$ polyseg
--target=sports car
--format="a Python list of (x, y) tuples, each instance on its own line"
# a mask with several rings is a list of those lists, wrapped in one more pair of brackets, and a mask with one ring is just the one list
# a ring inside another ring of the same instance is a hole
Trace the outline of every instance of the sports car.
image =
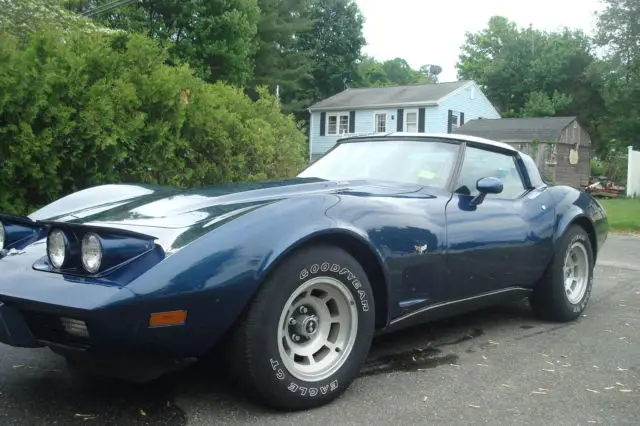
[(190, 190), (144, 185), (104, 185), (75, 192), (39, 209), (27, 217), (0, 214), (0, 342), (16, 347), (52, 349), (80, 371), (145, 382), (220, 353), (224, 368), (262, 403), (284, 410), (301, 410), (326, 404), (345, 392), (364, 366), (373, 336), (513, 300), (528, 298), (533, 311), (543, 320), (564, 322), (579, 319), (592, 293), (594, 264), (609, 232), (606, 213), (596, 200), (582, 190), (545, 183), (531, 157), (504, 143), (462, 135), (390, 133), (346, 137), (294, 178), (281, 181), (237, 183)]

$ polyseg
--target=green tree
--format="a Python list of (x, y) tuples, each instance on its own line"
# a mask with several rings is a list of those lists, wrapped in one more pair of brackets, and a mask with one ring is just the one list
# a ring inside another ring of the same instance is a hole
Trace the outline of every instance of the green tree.
[[(304, 12), (311, 5), (311, 0), (259, 0), (260, 18), (257, 28), (257, 51), (254, 58), (254, 74), (252, 86), (267, 86), (273, 94), (279, 87), (280, 99), (284, 111), (288, 113), (303, 111), (310, 101), (304, 97), (304, 88), (313, 85), (311, 56), (297, 47), (297, 38), (300, 34), (310, 31), (313, 23), (306, 17)], [(251, 88), (250, 92), (255, 97), (255, 91)]]
[(21, 42), (26, 42), (29, 35), (39, 32), (46, 28), (54, 28), (59, 31), (71, 29), (82, 29), (86, 31), (107, 31), (104, 27), (95, 24), (91, 21), (67, 10), (64, 6), (64, 0), (0, 0), (0, 33), (8, 33), (18, 38)]
[(533, 92), (529, 94), (529, 97), (522, 110), (520, 116), (523, 117), (551, 117), (555, 116), (560, 112), (566, 110), (572, 101), (571, 97), (556, 91), (551, 97), (543, 92)]
[(504, 115), (508, 115), (511, 111), (519, 109), (524, 105), (524, 91), (521, 86), (523, 76), (525, 72), (523, 62), (518, 56), (524, 53), (523, 49), (519, 49), (517, 40), (519, 33), (515, 23), (508, 21), (505, 17), (494, 16), (490, 20), (487, 28), (477, 33), (466, 33), (465, 42), (462, 47), (457, 66), (459, 78), (473, 80), (484, 88), (484, 92), (488, 97)]
[(394, 58), (396, 59), (386, 61), (383, 63), (383, 67), (389, 79), (393, 84), (402, 85), (423, 83), (427, 83), (431, 81), (428, 75), (425, 74), (411, 68), (407, 61), (401, 58)]
[(435, 83), (437, 83), (439, 79), (439, 75), (441, 74), (443, 70), (441, 66), (437, 65), (429, 64), (431, 65), (424, 65), (420, 67), (419, 71), (423, 74), (429, 77), (429, 79)]
[(622, 77), (627, 81), (637, 76), (640, 72), (639, 54), (640, 50), (640, 3), (635, 0), (601, 0), (605, 7), (598, 15), (596, 43), (601, 47), (606, 47), (609, 61), (621, 67)]
[(305, 165), (305, 137), (291, 117), (283, 115), (274, 97), (261, 89), (257, 103), (253, 101), (241, 90), (220, 82), (211, 84), (195, 77), (188, 66), (166, 66), (169, 55), (158, 43), (140, 34), (109, 34), (71, 30), (62, 34), (55, 28), (32, 36), (26, 46), (10, 34), (0, 34), (0, 166), (0, 210), (23, 214), (36, 207), (76, 190), (108, 182), (140, 182), (192, 187), (244, 180), (280, 178), (293, 175)]
[(358, 86), (363, 87), (380, 87), (387, 86), (392, 84), (383, 65), (383, 63), (378, 61), (374, 58), (369, 56), (365, 56), (358, 65), (356, 80)]
[(429, 83), (434, 81), (434, 76), (431, 72), (429, 66), (423, 66), (419, 71), (411, 68), (407, 61), (401, 58), (397, 58), (381, 62), (369, 56), (365, 56), (358, 66), (357, 75), (355, 79), (356, 83), (359, 87), (378, 87)]
[(598, 120), (604, 112), (603, 81), (600, 65), (592, 52), (592, 41), (581, 31), (542, 32), (532, 28), (520, 29), (512, 22), (503, 17), (496, 16), (491, 18), (487, 28), (476, 33), (467, 33), (457, 66), (459, 78), (474, 80), (484, 88), (484, 92), (500, 111), (503, 117), (543, 115), (576, 115), (582, 123), (587, 125), (593, 139), (598, 140)]
[(357, 62), (361, 59), (361, 50), (365, 43), (363, 32), (364, 19), (360, 10), (354, 0), (313, 0), (311, 5), (302, 15), (313, 23), (311, 30), (300, 34), (298, 48), (310, 56), (312, 63), (312, 84), (306, 87), (306, 97), (312, 101), (316, 101), (334, 95), (344, 89), (343, 73), (348, 72), (352, 77), (356, 75), (358, 66)]
[(638, 136), (640, 128), (640, 5), (637, 1), (623, 0), (603, 0), (604, 8), (598, 17), (596, 44), (606, 52), (605, 60), (600, 67), (601, 72), (605, 77), (605, 84), (606, 113), (599, 121), (599, 126), (606, 144), (601, 147), (600, 151), (604, 161), (608, 161), (609, 157), (617, 152), (624, 151), (628, 145), (633, 145), (636, 149), (640, 149), (640, 143)]
[[(110, 28), (143, 33), (160, 42), (170, 53), (168, 62), (175, 65), (185, 63), (195, 70), (198, 76), (209, 81), (223, 81), (242, 86), (251, 80), (253, 73), (253, 63), (252, 58), (257, 48), (256, 42), (257, 26), (261, 15), (257, 0), (140, 0), (108, 11), (93, 17), (96, 21)], [(67, 0), (67, 7), (75, 11), (83, 12), (111, 2), (111, 0)]]

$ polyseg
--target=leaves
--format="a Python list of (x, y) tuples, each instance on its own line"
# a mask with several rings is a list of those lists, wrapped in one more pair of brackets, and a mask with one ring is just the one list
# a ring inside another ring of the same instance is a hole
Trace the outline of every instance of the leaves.
[[(165, 65), (167, 53), (155, 42), (142, 35), (113, 35), (73, 30), (66, 33), (63, 40), (56, 31), (46, 31), (33, 37), (23, 50), (16, 39), (8, 34), (0, 35), (0, 94), (0, 155), (3, 172), (0, 176), (0, 210), (22, 214), (74, 191), (108, 182), (137, 182), (186, 187), (195, 187), (244, 180), (271, 179), (294, 175), (304, 166), (305, 137), (292, 118), (283, 115), (273, 96), (260, 89), (258, 99), (255, 103), (240, 90), (223, 83), (209, 84), (195, 77), (189, 67)], [(189, 103), (183, 103), (183, 93), (189, 90)]]
[(528, 99), (521, 111), (520, 115), (523, 117), (530, 117), (553, 116), (559, 111), (566, 110), (572, 101), (572, 97), (556, 90), (551, 97), (542, 92), (532, 92), (528, 95)]
[(300, 34), (297, 48), (308, 54), (312, 64), (312, 73), (313, 79), (308, 87), (310, 98), (316, 101), (333, 95), (343, 90), (343, 72), (349, 72), (353, 77), (357, 69), (357, 63), (361, 58), (361, 50), (366, 41), (363, 35), (364, 18), (354, 0), (313, 0), (311, 6), (302, 14), (313, 23), (311, 30)]
[(371, 57), (365, 57), (358, 66), (358, 73), (356, 77), (356, 82), (359, 87), (379, 87), (399, 85), (417, 84), (421, 84), (433, 82), (436, 76), (434, 72), (441, 72), (441, 68), (438, 70), (437, 66), (423, 66), (419, 71), (412, 69), (410, 65), (404, 59), (400, 58), (380, 62)]
[[(250, 80), (253, 70), (252, 58), (256, 51), (257, 45), (255, 40), (260, 12), (257, 0), (193, 0), (189, 1), (173, 0), (158, 1), (152, 0), (142, 0), (98, 14), (94, 18), (97, 22), (106, 27), (133, 33), (145, 34), (155, 40), (169, 52), (169, 64), (176, 65), (188, 64), (195, 72), (197, 76), (209, 81), (223, 81), (237, 85), (243, 85)], [(66, 7), (75, 11), (86, 11), (112, 2), (112, 0), (66, 0)]]
[[(142, 0), (95, 16), (96, 21), (109, 28), (145, 34), (167, 48), (169, 55), (167, 62), (172, 65), (188, 64), (195, 71), (197, 76), (209, 82), (223, 81), (243, 88), (255, 101), (258, 97), (258, 87), (265, 86), (274, 94), (279, 86), (279, 100), (284, 113), (294, 113), (298, 120), (306, 120), (308, 116), (307, 108), (313, 103), (343, 90), (343, 73), (348, 71), (355, 82), (362, 48), (365, 43), (363, 32), (364, 20), (355, 0), (168, 0), (160, 2), (152, 0)], [(70, 10), (85, 11), (110, 2), (112, 0), (62, 0)]]
[(89, 20), (70, 12), (63, 7), (63, 0), (0, 0), (0, 31), (9, 33), (16, 37), (22, 42), (27, 42), (29, 34), (34, 34), (46, 29), (53, 29), (60, 31), (71, 29), (87, 31), (109, 32), (106, 28), (96, 24)]
[(501, 16), (495, 16), (490, 19), (487, 27), (479, 32), (466, 34), (457, 65), (459, 78), (473, 80), (483, 87), (483, 91), (504, 117), (525, 117), (575, 115), (587, 126), (594, 140), (598, 140), (597, 121), (604, 112), (604, 99), (602, 95), (603, 74), (592, 51), (591, 41), (583, 32), (565, 29), (557, 32), (543, 32), (532, 28), (520, 29), (514, 23)]

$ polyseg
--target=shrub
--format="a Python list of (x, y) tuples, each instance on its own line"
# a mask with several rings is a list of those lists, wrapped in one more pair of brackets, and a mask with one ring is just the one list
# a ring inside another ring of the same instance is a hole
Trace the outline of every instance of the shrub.
[(209, 84), (194, 77), (190, 68), (165, 66), (167, 55), (155, 42), (141, 35), (113, 34), (72, 30), (67, 32), (47, 31), (32, 36), (24, 49), (10, 34), (0, 35), (0, 210), (23, 214), (36, 207), (79, 189), (109, 182), (137, 182), (192, 187), (244, 180), (273, 179), (291, 176), (304, 166), (305, 136), (290, 116), (283, 115), (273, 97), (263, 90), (259, 101), (253, 102), (238, 89), (221, 83)]

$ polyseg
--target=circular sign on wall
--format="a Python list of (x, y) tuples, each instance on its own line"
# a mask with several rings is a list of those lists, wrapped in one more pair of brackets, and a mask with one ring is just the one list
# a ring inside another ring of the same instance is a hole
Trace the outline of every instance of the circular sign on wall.
[(569, 155), (569, 163), (572, 165), (576, 165), (579, 161), (579, 157), (578, 150), (574, 149), (571, 149)]

